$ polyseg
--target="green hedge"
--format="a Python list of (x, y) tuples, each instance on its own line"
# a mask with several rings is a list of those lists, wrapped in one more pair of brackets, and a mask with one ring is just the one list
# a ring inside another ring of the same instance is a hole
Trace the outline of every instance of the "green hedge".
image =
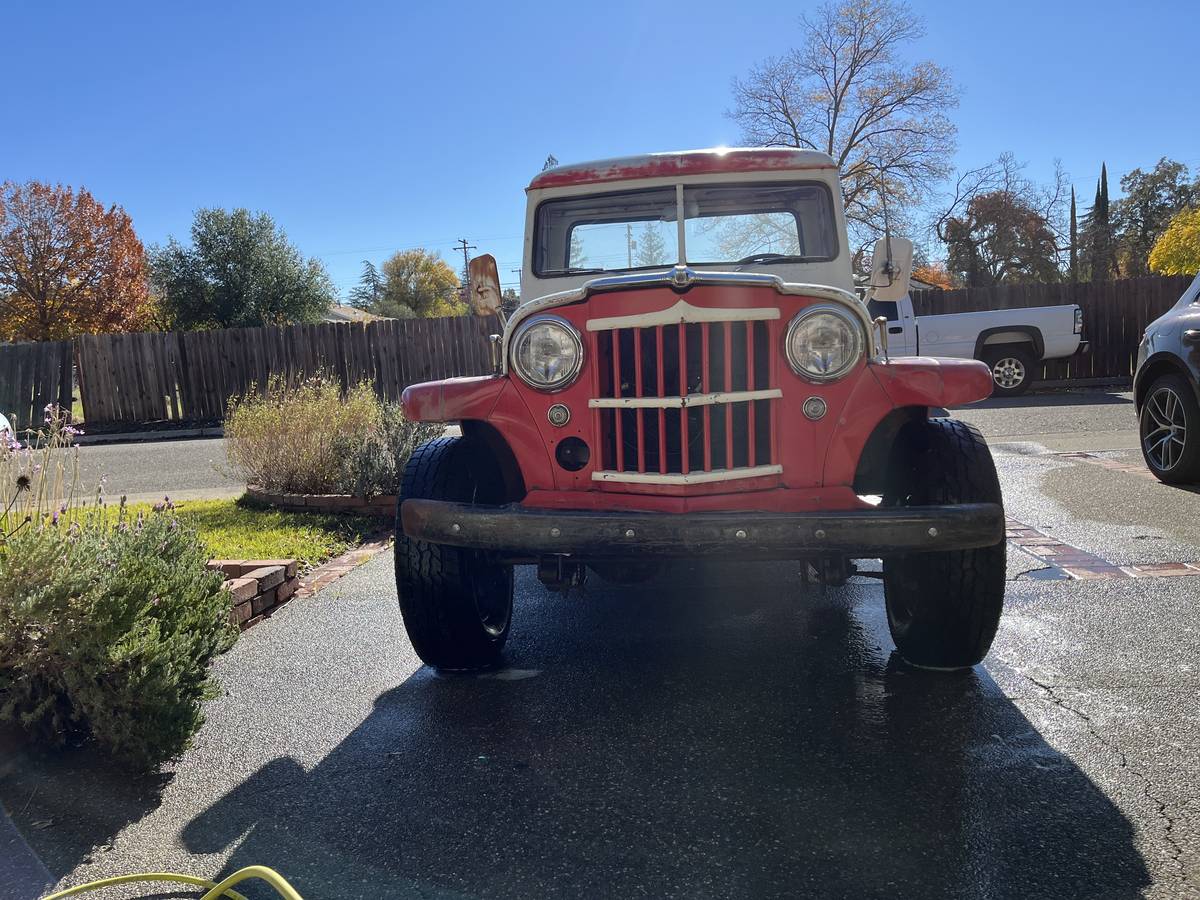
[(38, 741), (56, 745), (90, 739), (130, 765), (148, 769), (183, 752), (203, 720), (201, 706), (216, 691), (207, 669), (212, 658), (232, 645), (237, 631), (229, 623), (230, 596), (220, 589), (221, 575), (205, 570), (206, 554), (195, 533), (168, 512), (109, 522), (102, 515), (75, 521), (70, 525), (46, 523), (18, 530), (0, 545), (0, 721), (16, 723)]

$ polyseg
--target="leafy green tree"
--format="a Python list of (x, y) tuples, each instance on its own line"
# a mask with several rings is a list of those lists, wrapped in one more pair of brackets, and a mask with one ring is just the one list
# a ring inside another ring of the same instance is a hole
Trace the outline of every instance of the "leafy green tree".
[(646, 222), (638, 241), (635, 261), (638, 266), (660, 266), (667, 264), (667, 251), (666, 244), (659, 231), (658, 223)]
[(191, 231), (192, 245), (184, 247), (172, 237), (166, 246), (153, 248), (150, 253), (152, 279), (171, 327), (185, 329), (243, 327), (317, 321), (336, 301), (336, 292), (323, 266), (315, 259), (305, 259), (268, 214), (246, 210), (200, 209), (195, 215)]
[(383, 297), (370, 311), (379, 315), (398, 318), (464, 315), (469, 311), (460, 294), (460, 281), (453, 269), (436, 253), (419, 248), (397, 252), (383, 263), (382, 270), (385, 281)]
[(1176, 215), (1154, 245), (1148, 260), (1150, 270), (1158, 274), (1169, 275), (1192, 275), (1200, 271), (1200, 209), (1185, 209)]
[(1106, 165), (1102, 164), (1101, 176), (1098, 182), (1095, 200), (1093, 205), (1085, 217), (1084, 231), (1088, 270), (1091, 282), (1110, 281), (1116, 273), (1115, 237), (1110, 216), (1110, 209)]
[(1122, 177), (1120, 183), (1124, 196), (1112, 204), (1112, 222), (1116, 235), (1116, 252), (1122, 273), (1129, 278), (1145, 275), (1149, 272), (1148, 258), (1155, 244), (1177, 213), (1200, 202), (1200, 182), (1191, 181), (1187, 165), (1165, 158), (1160, 159), (1152, 171), (1133, 170)]
[(1072, 186), (1070, 196), (1069, 248), (1069, 282), (1074, 283), (1079, 282), (1078, 237), (1078, 228), (1076, 198), (1074, 189)]
[(380, 302), (384, 298), (386, 287), (386, 281), (372, 262), (364, 260), (362, 272), (358, 283), (351, 291), (349, 297), (349, 305), (362, 309), (369, 310)]

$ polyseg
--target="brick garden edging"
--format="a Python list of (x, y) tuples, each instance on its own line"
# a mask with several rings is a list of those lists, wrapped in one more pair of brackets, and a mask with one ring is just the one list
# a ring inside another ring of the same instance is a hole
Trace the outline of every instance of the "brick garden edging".
[(229, 591), (234, 599), (230, 620), (244, 630), (250, 627), (295, 595), (300, 586), (297, 559), (263, 560), (218, 560), (209, 560), (207, 568), (221, 572), (226, 578), (223, 588)]
[(230, 619), (243, 631), (259, 622), (295, 596), (310, 596), (391, 546), (391, 534), (379, 531), (362, 544), (316, 567), (300, 578), (298, 571), (298, 561), (294, 559), (266, 560), (211, 560), (206, 564), (209, 569), (219, 571), (227, 577), (222, 586), (234, 596)]
[(389, 518), (395, 515), (397, 500), (396, 495), (382, 495), (369, 497), (335, 494), (293, 494), (268, 492), (250, 484), (246, 490), (246, 497), (257, 502), (277, 508), (292, 511), (327, 512), (350, 512), (364, 515)]

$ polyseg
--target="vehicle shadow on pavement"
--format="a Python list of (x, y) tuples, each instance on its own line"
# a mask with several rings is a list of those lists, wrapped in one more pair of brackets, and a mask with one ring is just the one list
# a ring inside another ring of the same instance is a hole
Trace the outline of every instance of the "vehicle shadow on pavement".
[(311, 771), (285, 755), (275, 759), (184, 826), (181, 839), (191, 854), (233, 851), (225, 872), (257, 862), (284, 872), (305, 897), (764, 896), (1135, 896), (1150, 881), (1128, 820), (1071, 761), (1048, 744), (982, 668), (949, 676), (915, 672), (892, 659), (878, 584), (800, 590), (795, 565), (673, 570), (669, 578), (630, 589), (591, 583), (586, 598), (550, 596), (522, 573), (517, 625), (505, 670), (477, 677), (441, 677), (424, 668), (378, 697), (372, 714)]

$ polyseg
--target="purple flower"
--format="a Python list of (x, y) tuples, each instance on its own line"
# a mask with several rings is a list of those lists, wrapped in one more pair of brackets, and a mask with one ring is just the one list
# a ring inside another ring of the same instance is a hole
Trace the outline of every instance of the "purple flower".
[(59, 517), (60, 513), (56, 510), (52, 515), (52, 519), (51, 520), (53, 525), (58, 526)]

